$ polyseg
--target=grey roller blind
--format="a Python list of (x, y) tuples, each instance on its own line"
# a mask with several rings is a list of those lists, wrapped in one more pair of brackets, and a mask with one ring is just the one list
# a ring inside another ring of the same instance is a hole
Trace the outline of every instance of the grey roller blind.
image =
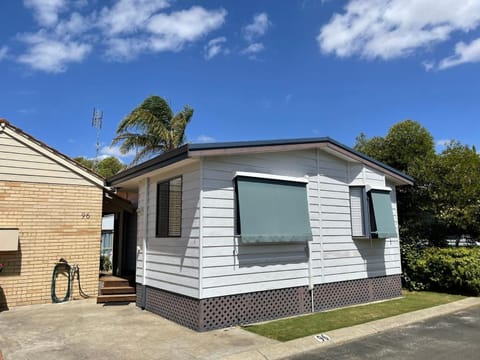
[(238, 225), (241, 243), (267, 243), (290, 242), (305, 242), (312, 239), (312, 235), (309, 218), (306, 184), (295, 182), (237, 176), (236, 180)]
[(350, 187), (350, 200), (351, 218), (352, 232), (352, 236), (357, 237), (361, 237), (366, 236), (364, 214), (364, 187)]
[(390, 193), (386, 191), (374, 190), (370, 190), (372, 204), (374, 215), (374, 219), (376, 227), (376, 233), (379, 238), (388, 238), (397, 237), (397, 234), (394, 221), (393, 212), (390, 195)]

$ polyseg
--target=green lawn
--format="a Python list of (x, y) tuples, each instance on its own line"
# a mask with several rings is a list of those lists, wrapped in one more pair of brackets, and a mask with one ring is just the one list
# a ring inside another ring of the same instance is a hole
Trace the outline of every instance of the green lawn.
[(459, 300), (465, 298), (464, 296), (430, 292), (411, 292), (405, 291), (403, 298), (372, 304), (352, 307), (318, 313), (275, 321), (257, 325), (243, 327), (247, 330), (280, 341), (285, 341), (325, 332), (332, 330), (364, 323), (409, 312), (439, 305)]

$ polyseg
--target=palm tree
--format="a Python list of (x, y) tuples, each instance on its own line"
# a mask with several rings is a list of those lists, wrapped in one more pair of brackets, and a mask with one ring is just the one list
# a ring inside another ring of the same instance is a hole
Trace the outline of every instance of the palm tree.
[(112, 146), (121, 142), (120, 151), (125, 154), (132, 150), (136, 150), (136, 155), (132, 162), (134, 164), (145, 158), (149, 157), (153, 155), (175, 149), (185, 142), (185, 130), (193, 114), (193, 109), (187, 105), (178, 113), (174, 115), (167, 101), (158, 96), (149, 96), (127, 116), (120, 123), (116, 132), (116, 136), (112, 142)]

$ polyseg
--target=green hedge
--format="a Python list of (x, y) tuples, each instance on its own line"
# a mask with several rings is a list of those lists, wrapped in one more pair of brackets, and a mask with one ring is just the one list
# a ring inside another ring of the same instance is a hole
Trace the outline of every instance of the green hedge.
[(423, 249), (413, 245), (402, 245), (402, 261), (404, 286), (410, 290), (428, 290), (477, 296), (480, 295), (480, 248), (427, 248)]

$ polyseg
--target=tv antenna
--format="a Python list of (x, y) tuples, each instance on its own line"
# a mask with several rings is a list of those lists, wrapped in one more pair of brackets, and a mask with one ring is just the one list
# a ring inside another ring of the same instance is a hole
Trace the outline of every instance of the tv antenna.
[(95, 170), (97, 169), (100, 146), (100, 134), (102, 126), (103, 115), (103, 111), (102, 110), (98, 110), (95, 108), (93, 108), (92, 123), (92, 128), (93, 126), (96, 130), (97, 128), (96, 143), (96, 152), (94, 164)]

